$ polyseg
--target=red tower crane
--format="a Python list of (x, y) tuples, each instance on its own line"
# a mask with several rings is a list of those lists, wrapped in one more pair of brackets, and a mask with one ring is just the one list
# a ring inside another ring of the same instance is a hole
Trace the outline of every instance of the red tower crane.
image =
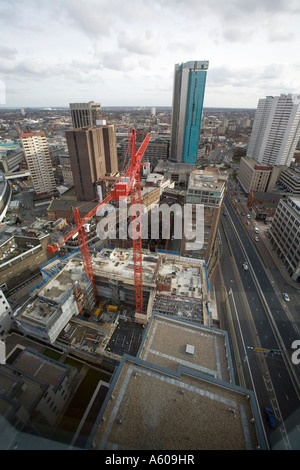
[[(98, 298), (88, 240), (85, 229), (85, 224), (96, 215), (101, 206), (107, 204), (112, 200), (118, 200), (131, 195), (131, 207), (135, 204), (141, 204), (141, 196), (140, 173), (141, 161), (150, 140), (150, 135), (147, 134), (138, 151), (136, 149), (136, 132), (134, 128), (129, 136), (129, 153), (131, 157), (129, 167), (126, 172), (125, 177), (121, 177), (120, 181), (115, 184), (109, 195), (81, 219), (78, 208), (73, 209), (76, 226), (65, 235), (62, 242), (47, 246), (47, 251), (53, 254), (71, 238), (78, 234), (79, 245), (86, 276), (90, 280), (96, 303)], [(132, 235), (133, 243), (134, 273), (135, 289), (136, 311), (141, 314), (143, 310), (142, 271), (141, 211), (132, 212), (132, 224), (133, 231)]]

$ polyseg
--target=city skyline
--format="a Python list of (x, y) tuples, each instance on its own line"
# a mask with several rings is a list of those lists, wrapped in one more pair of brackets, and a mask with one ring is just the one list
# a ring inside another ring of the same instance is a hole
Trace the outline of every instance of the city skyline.
[(54, 2), (30, 0), (25, 4), (19, 0), (2, 0), (0, 7), (0, 107), (67, 107), (70, 102), (86, 102), (94, 100), (104, 106), (171, 106), (174, 64), (198, 58), (209, 61), (210, 67), (207, 79), (204, 107), (245, 108), (256, 108), (259, 99), (267, 95), (278, 95), (282, 93), (300, 93), (298, 49), (299, 37), (298, 25), (300, 12), (300, 6), (291, 0), (286, 2), (268, 0), (248, 2), (231, 0), (224, 4), (219, 0), (207, 2), (162, 0), (153, 2), (134, 0), (128, 5), (118, 0), (109, 2), (89, 0), (83, 4), (77, 0), (58, 0)]

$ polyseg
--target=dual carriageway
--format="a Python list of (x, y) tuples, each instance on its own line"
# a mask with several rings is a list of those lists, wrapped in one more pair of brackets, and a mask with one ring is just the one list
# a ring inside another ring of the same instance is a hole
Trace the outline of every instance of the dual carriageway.
[[(299, 329), (300, 319), (300, 292), (289, 284), (278, 268), (267, 248), (263, 237), (259, 236), (259, 242), (255, 241), (255, 234), (252, 225), (246, 226), (245, 217), (235, 211), (234, 203), (226, 196), (224, 208), (227, 216), (222, 216), (222, 222), (220, 226), (220, 233), (222, 244), (222, 255), (220, 261), (221, 284), (220, 293), (226, 313), (226, 328), (230, 332), (233, 354), (235, 359), (237, 383), (250, 389), (256, 394), (270, 449), (286, 450), (290, 449), (295, 450), (300, 448), (300, 365), (293, 364), (291, 358), (294, 351), (293, 342), (300, 339)], [(272, 429), (267, 426), (264, 414), (264, 406), (272, 407), (277, 423), (276, 429)], [(283, 290), (288, 293), (291, 301), (287, 303), (282, 296)], [(242, 266), (246, 262), (250, 269), (246, 270)]]

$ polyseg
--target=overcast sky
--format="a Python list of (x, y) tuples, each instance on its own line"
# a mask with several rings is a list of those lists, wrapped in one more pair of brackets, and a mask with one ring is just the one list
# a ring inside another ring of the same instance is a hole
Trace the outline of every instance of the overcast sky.
[(300, 93), (300, 0), (75, 0), (0, 0), (0, 104), (8, 106), (68, 106), (70, 102), (98, 101), (104, 106), (172, 106), (172, 99), (174, 64), (191, 60), (209, 60), (204, 107), (225, 107), (256, 108), (259, 99), (269, 95), (278, 95), (282, 93)]

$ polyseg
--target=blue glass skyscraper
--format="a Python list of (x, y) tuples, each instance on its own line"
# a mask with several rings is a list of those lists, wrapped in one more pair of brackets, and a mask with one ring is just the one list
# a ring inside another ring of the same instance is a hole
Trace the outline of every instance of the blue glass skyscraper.
[(189, 164), (196, 164), (197, 160), (198, 145), (200, 136), (201, 123), (207, 71), (209, 62), (207, 61), (190, 61), (185, 63), (175, 65), (172, 113), (172, 124), (170, 154), (172, 160)]

